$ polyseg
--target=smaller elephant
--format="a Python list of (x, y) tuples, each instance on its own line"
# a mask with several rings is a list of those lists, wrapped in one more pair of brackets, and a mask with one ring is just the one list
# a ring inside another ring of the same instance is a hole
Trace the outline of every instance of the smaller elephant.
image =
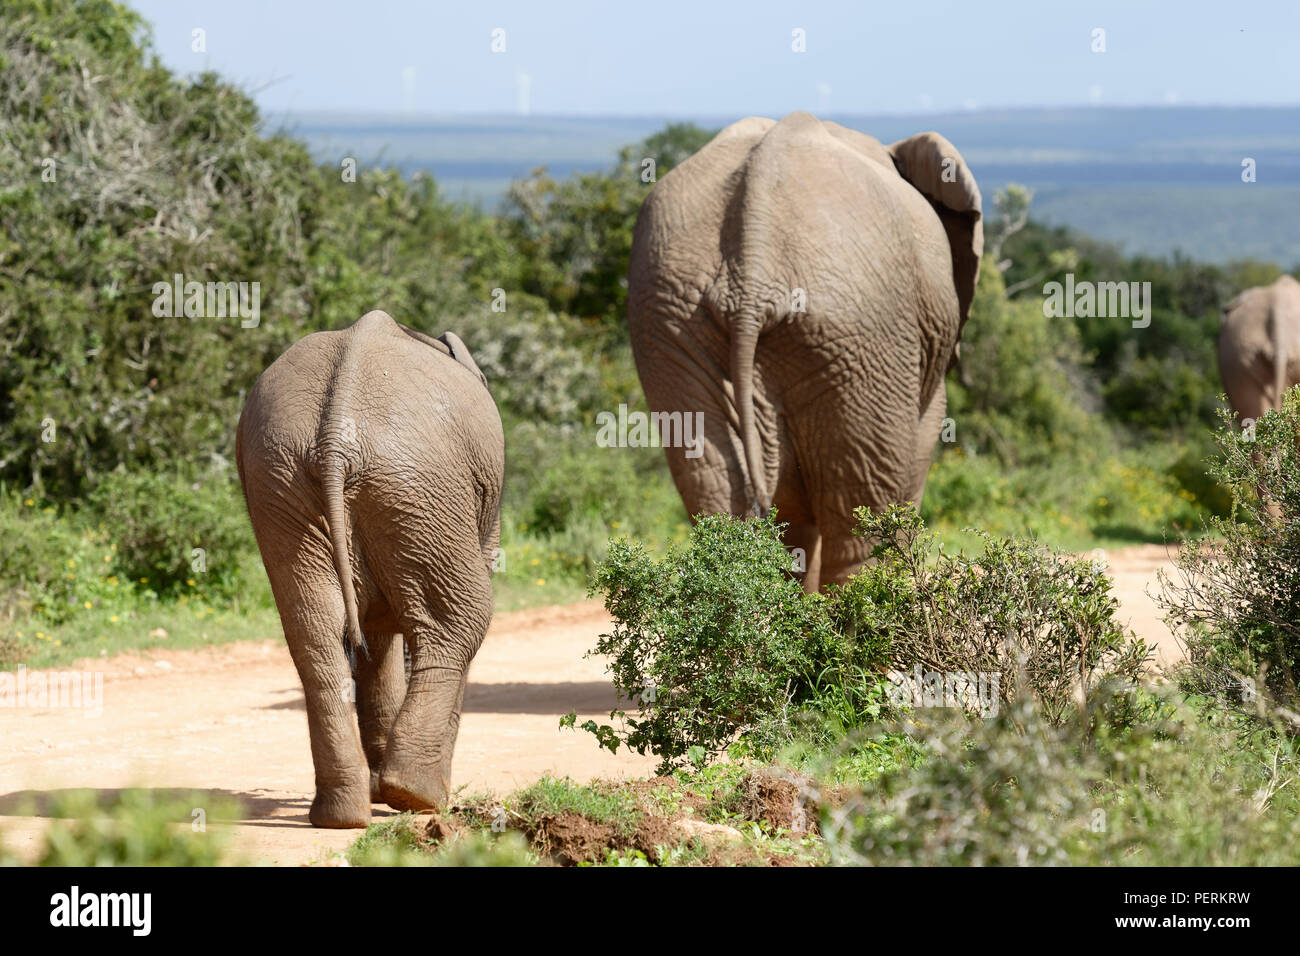
[(1240, 422), (1252, 422), (1268, 411), (1280, 409), (1283, 395), (1288, 388), (1300, 382), (1300, 282), (1289, 275), (1283, 275), (1270, 285), (1250, 288), (1228, 303), (1223, 310), (1218, 353), (1221, 378), (1229, 400)]
[[(291, 347), (262, 374), (246, 402), (238, 427), (237, 462), (252, 525), (268, 573), (288, 646), (303, 685), (316, 784), (309, 820), (318, 827), (365, 827), (374, 801), (407, 811), (440, 806), (446, 799), (468, 668), (487, 631), (493, 608), (491, 565), (499, 538), (499, 508), (505, 463), (501, 419), (481, 373), (461, 340), (450, 332), (435, 340), (375, 310), (344, 330), (311, 334)], [(410, 652), (409, 679), (404, 671), (403, 646)]]

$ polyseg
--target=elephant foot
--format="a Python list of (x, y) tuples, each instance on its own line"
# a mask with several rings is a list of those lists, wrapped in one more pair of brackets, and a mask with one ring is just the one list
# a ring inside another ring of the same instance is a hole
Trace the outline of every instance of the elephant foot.
[(321, 828), (365, 828), (371, 823), (371, 808), (367, 788), (355, 787), (335, 787), (327, 789), (318, 789), (309, 812), (309, 820), (313, 826)]
[(380, 778), (380, 793), (382, 801), (392, 808), (401, 811), (416, 811), (439, 808), (446, 804), (447, 788), (445, 782), (439, 780), (437, 774), (419, 773), (410, 768), (398, 766), (385, 766)]
[(372, 804), (385, 802), (382, 791), (380, 772), (373, 769), (370, 773), (370, 800)]

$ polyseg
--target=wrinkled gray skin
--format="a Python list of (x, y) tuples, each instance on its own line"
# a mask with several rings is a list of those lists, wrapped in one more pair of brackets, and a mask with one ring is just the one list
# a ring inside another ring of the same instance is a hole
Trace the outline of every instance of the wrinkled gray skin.
[[(312, 334), (297, 342), (263, 373), (249, 397), (238, 425), (237, 458), (247, 504), (290, 650), (304, 688), (316, 784), (309, 820), (320, 827), (365, 827), (374, 801), (412, 811), (444, 804), (468, 667), (483, 639), (492, 615), (491, 561), (499, 539), (499, 507), (504, 465), (503, 427), (483, 377), (461, 340), (449, 332), (437, 339), (399, 325), (383, 312), (370, 312), (345, 330)], [(403, 670), (402, 637), (412, 658), (409, 684)], [(356, 658), (354, 719), (349, 657)]]
[[(946, 406), (945, 379), (973, 294), (983, 242), (979, 190), (960, 154), (939, 134), (923, 133), (885, 147), (875, 139), (801, 112), (780, 120), (750, 118), (736, 122), (656, 185), (639, 214), (629, 269), (629, 328), (639, 375), (652, 412), (704, 412), (704, 455), (688, 459), (683, 448), (666, 448), (673, 478), (689, 513), (763, 514), (775, 506), (787, 528), (786, 545), (805, 549), (807, 590), (843, 581), (868, 559), (870, 543), (852, 535), (854, 507), (920, 500)], [(795, 289), (806, 291), (806, 311), (793, 310)]]
[(1219, 366), (1224, 387), (1238, 420), (1256, 420), (1269, 410), (1280, 409), (1283, 392), (1300, 381), (1300, 283), (1287, 274), (1270, 285), (1251, 288), (1241, 294), (1224, 307), (1219, 342)]

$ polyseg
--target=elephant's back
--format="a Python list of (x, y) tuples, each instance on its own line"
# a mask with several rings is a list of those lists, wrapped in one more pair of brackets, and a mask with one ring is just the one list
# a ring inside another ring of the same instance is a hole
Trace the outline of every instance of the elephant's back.
[[(504, 443), (499, 415), (489, 392), (472, 373), (450, 357), (404, 333), (399, 325), (384, 313), (370, 313), (343, 330), (313, 333), (298, 341), (267, 368), (251, 392), (241, 416), (237, 440), (241, 461), (252, 453), (286, 462), (294, 459), (313, 469), (327, 440), (336, 442), (345, 452), (355, 470), (400, 464), (404, 467), (434, 467), (440, 455), (432, 449), (460, 449), (459, 459), (473, 470), (495, 472), (503, 469)], [(456, 470), (443, 452), (442, 470)]]
[(1234, 410), (1245, 417), (1254, 417), (1276, 404), (1276, 354), (1279, 347), (1285, 356), (1284, 387), (1300, 381), (1300, 284), (1287, 275), (1273, 284), (1247, 289), (1225, 305), (1222, 312), (1218, 346), (1219, 370), (1225, 391)]
[[(872, 137), (797, 112), (778, 122), (753, 118), (735, 123), (657, 184), (643, 205), (636, 228), (629, 272), (629, 325), (635, 339), (638, 328), (668, 314), (680, 321), (749, 312), (781, 315), (789, 311), (793, 290), (804, 290), (807, 312), (815, 317), (819, 303), (823, 312), (882, 314), (907, 297), (943, 298), (944, 286), (931, 287), (918, 261), (949, 261), (947, 235), (929, 203), (898, 174), (886, 149)], [(684, 314), (683, 305), (702, 303), (708, 308)], [(864, 262), (872, 272), (865, 283), (858, 267)]]

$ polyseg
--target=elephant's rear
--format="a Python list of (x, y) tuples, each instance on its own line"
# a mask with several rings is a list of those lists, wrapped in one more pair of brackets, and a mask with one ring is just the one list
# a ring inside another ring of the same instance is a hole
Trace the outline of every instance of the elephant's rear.
[(404, 583), (421, 573), (448, 580), (448, 595), (472, 579), (478, 601), (489, 588), (484, 556), (496, 547), (505, 451), (500, 420), (490, 394), (459, 365), (404, 334), (392, 320), (380, 314), (339, 332), (318, 333), (304, 338), (267, 369), (248, 398), (239, 426), (237, 458), (252, 522), (278, 600), (295, 601), (296, 581), (284, 581), (311, 566), (342, 593), (349, 642), (361, 645), (367, 617), (393, 622), (411, 597), (401, 594)]
[[(424, 809), (445, 803), (466, 675), (491, 619), (490, 550), (494, 548), (505, 456), (500, 420), (480, 373), (458, 339), (448, 334), (436, 340), (398, 325), (382, 313), (370, 313), (345, 331), (307, 336), (267, 369), (250, 396), (239, 425), (238, 462), (250, 513), (290, 650), (304, 688), (316, 783), (309, 819), (317, 826), (356, 827), (368, 824), (372, 801), (404, 810)], [(411, 655), (409, 678), (403, 672), (399, 633)], [(357, 645), (351, 659), (345, 651), (345, 635)]]
[(1283, 275), (1271, 285), (1248, 288), (1223, 307), (1218, 345), (1218, 355), (1221, 378), (1230, 403), (1240, 420), (1257, 419), (1267, 411), (1279, 408), (1285, 390), (1300, 381), (1300, 283), (1288, 275)]
[(652, 411), (705, 413), (706, 448), (693, 460), (680, 448), (667, 448), (669, 464), (688, 511), (761, 512), (774, 505), (785, 521), (833, 529), (828, 558), (834, 581), (860, 564), (864, 545), (849, 534), (854, 506), (918, 499), (944, 410), (943, 382), (973, 295), (982, 247), (979, 191), (961, 156), (939, 135), (926, 132), (886, 147), (870, 137), (799, 112), (779, 121), (751, 119), (735, 124), (661, 181), (644, 203), (636, 228), (629, 271), (628, 326), (642, 383)]

